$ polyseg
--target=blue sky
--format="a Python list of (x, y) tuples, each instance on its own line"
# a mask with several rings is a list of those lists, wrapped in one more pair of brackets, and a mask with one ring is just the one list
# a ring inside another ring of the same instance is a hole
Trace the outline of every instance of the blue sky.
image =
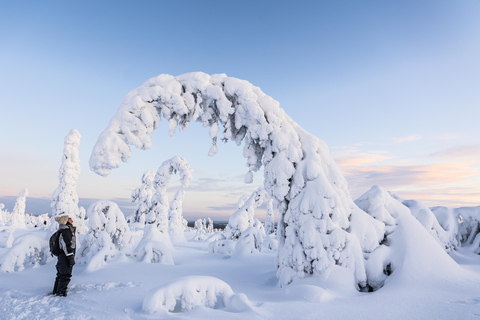
[[(0, 10), (0, 197), (15, 196), (26, 186), (32, 198), (48, 198), (57, 185), (64, 138), (73, 127), (83, 135), (80, 150), (83, 171), (77, 185), (80, 198), (126, 199), (138, 184), (145, 170), (157, 170), (161, 163), (175, 155), (185, 156), (194, 170), (194, 180), (185, 200), (184, 214), (190, 219), (199, 216), (228, 217), (239, 196), (253, 191), (263, 181), (260, 172), (252, 186), (241, 182), (246, 169), (241, 149), (232, 144), (222, 145), (214, 158), (208, 157), (209, 144), (208, 131), (196, 125), (170, 139), (165, 124), (155, 132), (151, 151), (134, 151), (132, 159), (105, 179), (89, 171), (88, 160), (96, 140), (118, 108), (125, 94), (151, 77), (164, 73), (175, 75), (196, 71), (222, 73), (249, 81), (280, 102), (281, 107), (300, 125), (326, 142), (349, 182), (352, 197), (356, 198), (376, 184), (407, 198), (420, 200), (429, 205), (480, 205), (480, 110), (480, 1), (460, 1), (105, 1), (29, 1), (1, 2)], [(27, 202), (27, 211), (46, 210), (37, 206)]]

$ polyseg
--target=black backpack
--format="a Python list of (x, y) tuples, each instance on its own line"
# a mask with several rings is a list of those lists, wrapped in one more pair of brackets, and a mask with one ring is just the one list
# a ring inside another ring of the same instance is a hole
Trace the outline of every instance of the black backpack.
[(51, 236), (49, 241), (50, 251), (52, 255), (53, 256), (57, 256), (59, 255), (61, 250), (60, 248), (59, 241), (60, 232), (59, 230), (54, 233)]

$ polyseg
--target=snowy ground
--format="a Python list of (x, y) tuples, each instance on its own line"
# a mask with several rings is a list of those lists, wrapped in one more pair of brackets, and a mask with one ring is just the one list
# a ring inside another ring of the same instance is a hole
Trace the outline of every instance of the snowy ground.
[[(11, 273), (0, 273), (0, 319), (255, 319), (470, 319), (480, 319), (480, 256), (464, 248), (451, 254), (452, 258), (461, 265), (461, 274), (441, 280), (427, 274), (435, 274), (435, 270), (422, 270), (423, 280), (414, 277), (408, 280), (409, 271), (404, 270), (390, 276), (383, 288), (373, 293), (360, 293), (352, 289), (350, 274), (341, 268), (332, 271), (328, 276), (298, 280), (285, 288), (280, 288), (275, 273), (275, 253), (254, 254), (241, 258), (209, 253), (207, 249), (208, 243), (191, 241), (175, 245), (174, 265), (142, 263), (124, 256), (102, 268), (91, 272), (85, 271), (85, 265), (75, 265), (68, 298), (64, 298), (46, 295), (52, 290), (55, 274), (55, 259), (51, 259), (46, 265)], [(187, 276), (210, 276), (223, 280), (237, 293), (245, 294), (249, 302), (215, 309), (199, 306), (185, 312), (162, 312), (149, 314), (142, 311), (142, 303), (148, 291)], [(8, 232), (0, 232), (0, 256), (9, 250), (3, 247), (7, 240)], [(45, 230), (32, 231), (43, 238), (48, 234)], [(16, 230), (14, 236), (18, 236), (31, 230)], [(191, 239), (194, 233), (186, 233), (187, 239)]]

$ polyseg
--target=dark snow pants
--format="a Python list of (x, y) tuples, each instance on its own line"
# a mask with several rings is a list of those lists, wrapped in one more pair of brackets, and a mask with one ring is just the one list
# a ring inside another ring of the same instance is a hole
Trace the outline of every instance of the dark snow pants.
[(63, 252), (58, 255), (58, 261), (56, 266), (57, 272), (53, 292), (53, 294), (63, 296), (67, 296), (67, 288), (72, 276), (73, 266), (70, 266), (67, 256)]

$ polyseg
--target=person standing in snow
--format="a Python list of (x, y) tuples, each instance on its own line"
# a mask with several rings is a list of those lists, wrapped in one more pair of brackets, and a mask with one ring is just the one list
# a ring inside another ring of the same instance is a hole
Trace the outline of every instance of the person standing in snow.
[(59, 224), (59, 231), (60, 233), (58, 242), (61, 250), (58, 256), (58, 260), (56, 267), (57, 272), (53, 292), (54, 295), (61, 296), (67, 296), (67, 288), (71, 279), (73, 267), (75, 263), (76, 241), (75, 233), (76, 229), (73, 225), (72, 219), (67, 215), (62, 215), (55, 218), (55, 219)]

